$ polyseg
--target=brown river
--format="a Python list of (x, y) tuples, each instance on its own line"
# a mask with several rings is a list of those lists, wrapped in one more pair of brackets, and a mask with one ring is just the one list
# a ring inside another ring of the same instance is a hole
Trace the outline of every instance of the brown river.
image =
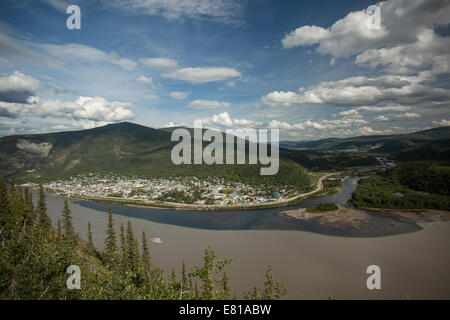
[[(369, 230), (365, 233), (345, 235), (345, 230), (337, 233), (309, 226), (280, 223), (275, 210), (235, 212), (187, 212), (142, 208), (75, 200), (69, 200), (76, 230), (83, 239), (87, 239), (87, 225), (89, 220), (92, 226), (94, 242), (97, 248), (103, 248), (108, 207), (112, 207), (116, 228), (130, 220), (134, 230), (140, 236), (142, 229), (146, 231), (148, 238), (157, 237), (163, 240), (161, 244), (150, 243), (151, 253), (155, 264), (163, 268), (168, 274), (174, 266), (179, 272), (182, 261), (189, 267), (201, 264), (204, 249), (208, 246), (215, 251), (218, 257), (236, 259), (226, 270), (234, 291), (239, 294), (263, 283), (266, 269), (271, 264), (275, 279), (283, 283), (287, 291), (286, 299), (450, 299), (450, 222), (434, 221), (418, 224), (402, 220), (389, 220), (382, 216), (374, 216), (374, 226), (382, 224), (387, 226), (376, 232)], [(369, 290), (366, 285), (367, 277), (366, 270), (369, 265), (378, 265), (381, 269), (381, 290)], [(49, 214), (55, 224), (60, 216), (64, 197), (48, 194), (48, 204)], [(349, 192), (344, 184), (342, 195)], [(311, 198), (312, 203), (319, 201)], [(340, 200), (333, 197), (332, 201)]]

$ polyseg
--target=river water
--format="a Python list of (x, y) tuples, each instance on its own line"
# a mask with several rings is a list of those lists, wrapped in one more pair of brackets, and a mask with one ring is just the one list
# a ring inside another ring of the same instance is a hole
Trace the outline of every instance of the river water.
[[(236, 259), (226, 270), (232, 281), (232, 289), (239, 294), (263, 283), (265, 270), (271, 264), (275, 279), (284, 283), (288, 299), (367, 298), (409, 299), (450, 298), (450, 223), (437, 221), (420, 224), (401, 218), (394, 218), (381, 214), (366, 212), (372, 223), (368, 230), (337, 230), (331, 226), (320, 226), (312, 222), (301, 222), (279, 213), (292, 207), (232, 212), (184, 211), (131, 207), (108, 203), (73, 200), (69, 200), (76, 231), (86, 240), (88, 220), (92, 224), (94, 242), (97, 248), (103, 248), (107, 218), (107, 209), (111, 206), (117, 230), (122, 223), (130, 221), (136, 233), (140, 235), (144, 229), (148, 238), (157, 237), (162, 238), (163, 244), (150, 243), (153, 261), (169, 273), (174, 266), (178, 271), (183, 260), (188, 267), (201, 264), (204, 249), (209, 245), (219, 257)], [(344, 205), (356, 186), (355, 179), (346, 179), (341, 192), (337, 195), (312, 198), (294, 207), (307, 207), (323, 202), (334, 202)], [(370, 265), (378, 265), (381, 269), (381, 290), (368, 290), (366, 286), (366, 268)], [(60, 216), (64, 198), (48, 193), (48, 210), (54, 224)]]

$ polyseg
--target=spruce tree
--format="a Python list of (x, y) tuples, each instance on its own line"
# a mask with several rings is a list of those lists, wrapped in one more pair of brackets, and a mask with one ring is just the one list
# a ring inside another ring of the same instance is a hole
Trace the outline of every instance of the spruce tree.
[(121, 255), (122, 263), (126, 264), (127, 263), (128, 255), (127, 244), (125, 235), (125, 231), (123, 223), (121, 223), (120, 230), (120, 237), (119, 235), (120, 241), (120, 251)]
[(106, 232), (105, 245), (105, 255), (109, 262), (114, 259), (115, 256), (117, 251), (116, 238), (116, 236), (114, 228), (114, 223), (112, 215), (111, 208), (109, 208), (108, 211), (108, 223)]
[(10, 197), (10, 202), (12, 214), (14, 218), (18, 223), (22, 224), (23, 219), (25, 218), (26, 212), (26, 206), (23, 199), (22, 194), (19, 189), (15, 188)]
[(6, 216), (6, 215), (10, 214), (11, 210), (8, 199), (8, 186), (6, 185), (6, 181), (1, 176), (0, 179), (0, 217)]
[(181, 278), (181, 282), (183, 286), (183, 288), (187, 288), (188, 286), (188, 278), (187, 276), (185, 263), (183, 260), (182, 265)]
[(89, 221), (88, 223), (88, 235), (87, 233), (88, 239), (88, 244), (93, 248), (95, 248), (93, 241), (92, 231), (91, 227), (91, 223)]
[(30, 192), (29, 188), (24, 188), (24, 200), (26, 207), (26, 214), (29, 221), (29, 224), (33, 224), (35, 221), (36, 220), (36, 216), (34, 206), (32, 197), (32, 193)]
[(39, 198), (37, 207), (37, 211), (39, 220), (39, 225), (45, 228), (50, 228), (51, 226), (51, 221), (47, 213), (46, 197), (44, 189), (42, 185), (41, 183), (39, 193)]
[(11, 196), (14, 192), (15, 190), (16, 192), (16, 187), (14, 178), (11, 178), (10, 181), (9, 193)]
[(6, 225), (7, 222), (11, 213), (10, 202), (9, 204), (8, 194), (8, 190), (7, 185), (4, 179), (0, 175), (0, 230), (2, 230), (4, 225)]
[[(15, 188), (13, 192), (10, 197), (11, 211), (12, 214), (11, 217), (13, 224), (10, 224), (10, 227), (15, 226), (16, 231), (22, 230), (21, 232), (22, 236), (25, 232), (27, 222), (26, 217), (26, 208), (25, 204), (23, 200), (22, 193), (19, 188)], [(9, 229), (11, 228), (6, 228)]]
[(59, 218), (57, 221), (57, 235), (60, 236), (62, 235), (62, 231), (61, 222)]
[(75, 233), (72, 221), (72, 217), (71, 212), (68, 205), (68, 201), (66, 200), (64, 200), (63, 216), (63, 220), (64, 232), (66, 236), (71, 237), (75, 236)]
[(129, 267), (133, 272), (137, 272), (137, 271), (139, 264), (139, 255), (136, 238), (135, 240), (134, 235), (131, 225), (131, 223), (132, 222), (128, 221), (127, 228), (126, 242), (127, 246), (127, 263)]
[(152, 262), (151, 255), (150, 255), (148, 243), (145, 231), (143, 231), (142, 234), (142, 259), (143, 263), (146, 268), (150, 268), (152, 264)]
[(172, 268), (170, 279), (173, 285), (174, 284), (177, 282), (176, 273), (174, 268)]

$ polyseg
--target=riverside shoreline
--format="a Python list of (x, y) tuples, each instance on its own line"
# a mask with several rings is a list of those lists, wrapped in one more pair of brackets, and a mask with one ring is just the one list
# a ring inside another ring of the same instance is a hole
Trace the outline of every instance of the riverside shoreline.
[[(258, 210), (281, 207), (300, 203), (300, 202), (309, 197), (314, 196), (321, 192), (323, 189), (323, 180), (336, 173), (330, 173), (318, 178), (316, 185), (316, 189), (306, 193), (300, 194), (294, 197), (275, 202), (262, 203), (258, 203), (247, 205), (205, 205), (165, 202), (159, 202), (139, 200), (124, 199), (111, 197), (100, 197), (102, 198), (95, 197), (83, 196), (74, 194), (70, 195), (61, 195), (71, 199), (92, 201), (99, 202), (109, 202), (129, 206), (147, 208), (176, 210), (195, 211), (233, 211), (254, 210)], [(45, 190), (58, 194), (59, 189), (48, 187)], [(37, 186), (29, 184), (24, 186), (36, 187)]]

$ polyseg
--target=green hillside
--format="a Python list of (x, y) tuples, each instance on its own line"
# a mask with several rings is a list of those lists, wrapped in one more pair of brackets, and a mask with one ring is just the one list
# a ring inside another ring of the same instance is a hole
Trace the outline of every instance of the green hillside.
[(359, 181), (357, 188), (352, 195), (351, 203), (357, 207), (370, 208), (409, 209), (429, 209), (450, 210), (450, 163), (436, 163), (428, 161), (412, 162), (404, 163), (385, 172), (379, 172)]
[(260, 176), (260, 165), (174, 165), (170, 157), (172, 148), (177, 142), (170, 142), (171, 135), (170, 130), (160, 130), (125, 122), (87, 130), (46, 134), (14, 136), (0, 138), (0, 153), (1, 159), (0, 166), (2, 175), (16, 176), (18, 179), (46, 181), (81, 174), (113, 172), (117, 174), (132, 176), (158, 177), (191, 176), (206, 177), (210, 176), (217, 177), (254, 184), (291, 185), (303, 190), (308, 190), (311, 184), (311, 179), (302, 167), (295, 162), (287, 158), (281, 157), (279, 171), (275, 176)]
[(409, 161), (432, 160), (450, 160), (450, 139), (446, 139), (429, 143), (416, 147), (407, 149), (403, 151), (392, 154), (392, 158), (402, 161)]

